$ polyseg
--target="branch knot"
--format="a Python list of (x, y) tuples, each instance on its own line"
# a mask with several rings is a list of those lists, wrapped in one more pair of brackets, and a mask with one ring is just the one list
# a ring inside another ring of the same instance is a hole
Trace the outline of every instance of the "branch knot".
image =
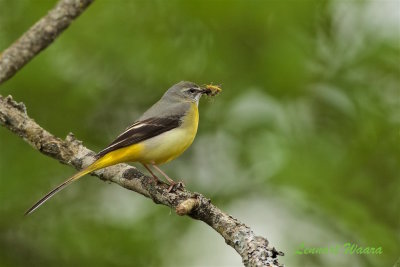
[[(22, 102), (19, 103), (15, 101), (11, 95), (8, 95), (5, 99), (6, 103), (16, 108), (20, 111), (24, 113), (25, 115), (27, 114), (27, 110), (25, 104)], [(2, 97), (0, 94), (0, 99), (2, 99)]]
[(192, 211), (198, 207), (200, 203), (198, 199), (196, 198), (188, 198), (177, 205), (175, 211), (176, 209), (176, 213), (181, 216), (190, 214)]

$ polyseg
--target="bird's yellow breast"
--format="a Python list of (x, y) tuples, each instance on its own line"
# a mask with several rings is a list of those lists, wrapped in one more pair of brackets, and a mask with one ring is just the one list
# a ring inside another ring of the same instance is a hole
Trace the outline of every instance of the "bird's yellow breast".
[(140, 143), (142, 148), (136, 160), (143, 163), (162, 164), (170, 161), (181, 155), (192, 143), (197, 133), (199, 117), (197, 103), (192, 103), (190, 108), (187, 112), (180, 126), (157, 136)]
[(102, 168), (115, 164), (123, 162), (139, 162), (147, 164), (162, 164), (171, 161), (183, 153), (192, 143), (196, 135), (198, 126), (199, 117), (197, 103), (192, 103), (190, 108), (185, 115), (181, 125), (178, 127), (151, 138), (139, 143), (116, 150), (109, 153), (99, 160), (97, 164)]

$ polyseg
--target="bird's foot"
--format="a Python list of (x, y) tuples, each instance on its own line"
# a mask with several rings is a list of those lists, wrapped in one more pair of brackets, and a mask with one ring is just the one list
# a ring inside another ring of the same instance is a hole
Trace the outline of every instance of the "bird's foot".
[(174, 182), (171, 182), (169, 187), (167, 191), (168, 193), (173, 192), (174, 192), (179, 189), (183, 189), (185, 188), (185, 184), (181, 181), (177, 182), (173, 181)]

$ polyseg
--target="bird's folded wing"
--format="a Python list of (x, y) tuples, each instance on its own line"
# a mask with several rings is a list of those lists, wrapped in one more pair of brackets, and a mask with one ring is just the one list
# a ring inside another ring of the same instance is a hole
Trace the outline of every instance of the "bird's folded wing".
[(173, 129), (179, 127), (181, 124), (181, 116), (171, 116), (167, 117), (159, 118), (155, 117), (136, 122), (128, 128), (122, 133), (108, 146), (97, 154), (96, 157), (99, 158), (103, 156), (112, 151), (141, 142), (156, 136)]

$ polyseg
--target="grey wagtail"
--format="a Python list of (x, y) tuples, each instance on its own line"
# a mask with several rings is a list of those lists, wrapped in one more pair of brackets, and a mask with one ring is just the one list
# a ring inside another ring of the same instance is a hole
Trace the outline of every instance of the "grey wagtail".
[(213, 85), (208, 85), (201, 87), (192, 82), (182, 81), (169, 88), (159, 101), (150, 108), (135, 122), (123, 132), (108, 146), (96, 155), (96, 160), (90, 165), (77, 173), (52, 190), (26, 211), (25, 215), (30, 214), (57, 193), (70, 184), (85, 175), (94, 171), (123, 162), (140, 162), (150, 173), (157, 182), (158, 180), (157, 176), (151, 171), (150, 165), (158, 171), (166, 178), (170, 185), (169, 192), (177, 183), (170, 178), (157, 166), (170, 161), (181, 155), (192, 143), (197, 132), (199, 116), (198, 111), (198, 104), (200, 99), (203, 94), (213, 96), (217, 94), (221, 91), (220, 87)]

